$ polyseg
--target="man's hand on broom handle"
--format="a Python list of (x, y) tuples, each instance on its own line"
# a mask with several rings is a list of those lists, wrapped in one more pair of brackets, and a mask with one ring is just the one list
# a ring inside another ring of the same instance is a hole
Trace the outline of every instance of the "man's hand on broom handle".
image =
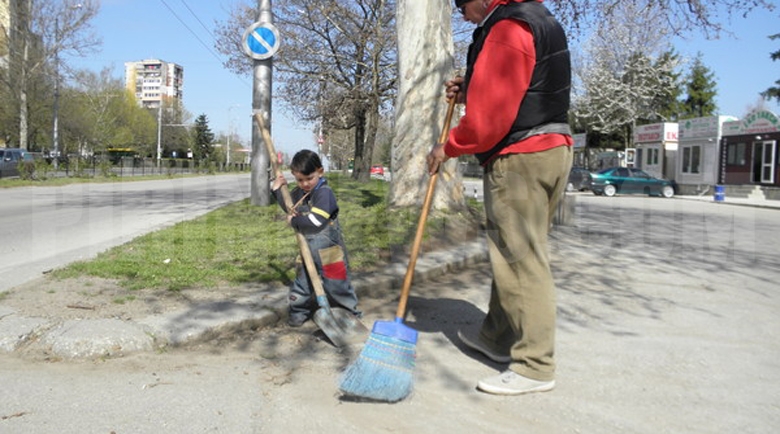
[[(444, 151), (444, 144), (446, 143), (449, 132), (449, 127), (453, 112), (454, 106), (458, 99), (459, 93), (456, 91), (452, 92), (449, 85), (448, 88), (447, 94), (448, 98), (448, 107), (446, 116), (445, 125), (437, 142), (427, 156), (426, 161), (429, 175), (433, 175), (437, 173), (442, 164), (450, 158)], [(459, 86), (460, 82), (456, 85)]]
[(438, 172), (440, 166), (450, 158), (444, 151), (444, 143), (436, 143), (428, 155), (426, 159), (428, 170), (429, 175), (432, 175)]

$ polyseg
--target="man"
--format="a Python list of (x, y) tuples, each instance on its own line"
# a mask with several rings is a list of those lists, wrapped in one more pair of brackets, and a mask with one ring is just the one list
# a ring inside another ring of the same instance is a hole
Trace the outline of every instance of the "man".
[(465, 113), (458, 126), (450, 131), (446, 142), (433, 148), (427, 158), (428, 171), (434, 174), (445, 160), (467, 154), (474, 154), (483, 166), (489, 252), (493, 278), (488, 312), (479, 330), (460, 330), (459, 336), (465, 345), (482, 353), (495, 362), (510, 364), (506, 372), (478, 381), (478, 389), (488, 393), (510, 395), (553, 390), (555, 386), (554, 350), (556, 313), (555, 289), (549, 263), (547, 237), (554, 211), (565, 187), (572, 160), (572, 139), (567, 120), (571, 80), (570, 61), (565, 32), (540, 1), (500, 0), (454, 0), (465, 20), (478, 25), (468, 52), (466, 77), (455, 77), (446, 83), (448, 97), (457, 97), (459, 102), (465, 103)]

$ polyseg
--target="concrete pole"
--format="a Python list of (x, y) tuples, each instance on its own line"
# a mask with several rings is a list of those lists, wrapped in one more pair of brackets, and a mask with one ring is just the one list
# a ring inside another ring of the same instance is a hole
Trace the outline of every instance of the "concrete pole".
[[(269, 158), (275, 158), (275, 156), (269, 156), (259, 128), (256, 122), (252, 121), (252, 151), (251, 166), (252, 170), (251, 189), (251, 204), (258, 206), (267, 206), (270, 202), (270, 185)], [(270, 134), (271, 127), (272, 75), (272, 58), (261, 60), (254, 60), (253, 99), (252, 103), (253, 113), (259, 113), (263, 117)], [(258, 22), (273, 24), (273, 19), (271, 11), (271, 0), (258, 0)]]

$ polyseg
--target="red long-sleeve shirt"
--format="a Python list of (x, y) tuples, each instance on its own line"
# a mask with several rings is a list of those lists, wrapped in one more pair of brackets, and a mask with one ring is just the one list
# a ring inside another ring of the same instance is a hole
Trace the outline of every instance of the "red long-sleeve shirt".
[[(508, 134), (516, 118), (520, 105), (524, 98), (530, 83), (536, 61), (534, 40), (529, 26), (523, 22), (507, 19), (496, 23), (490, 31), (474, 65), (466, 96), (466, 113), (460, 120), (459, 125), (450, 131), (444, 150), (449, 157), (485, 152), (491, 149)], [(538, 152), (564, 145), (573, 145), (573, 140), (569, 135), (555, 134), (544, 134), (530, 137), (510, 145), (497, 155)], [(489, 12), (501, 4), (507, 3), (512, 0), (494, 0), (489, 7)]]

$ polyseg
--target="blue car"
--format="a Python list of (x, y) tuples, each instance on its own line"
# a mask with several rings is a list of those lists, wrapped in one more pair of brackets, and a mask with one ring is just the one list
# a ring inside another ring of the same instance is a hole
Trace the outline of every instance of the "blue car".
[(32, 162), (34, 157), (23, 149), (15, 148), (0, 148), (0, 178), (11, 177), (18, 177), (20, 174), (18, 169), (21, 162)]
[(656, 178), (639, 169), (622, 167), (611, 167), (592, 174), (590, 188), (595, 195), (604, 195), (610, 197), (616, 194), (646, 194), (652, 196), (662, 196), (668, 198), (674, 197), (675, 191), (675, 186), (673, 182), (665, 179)]

